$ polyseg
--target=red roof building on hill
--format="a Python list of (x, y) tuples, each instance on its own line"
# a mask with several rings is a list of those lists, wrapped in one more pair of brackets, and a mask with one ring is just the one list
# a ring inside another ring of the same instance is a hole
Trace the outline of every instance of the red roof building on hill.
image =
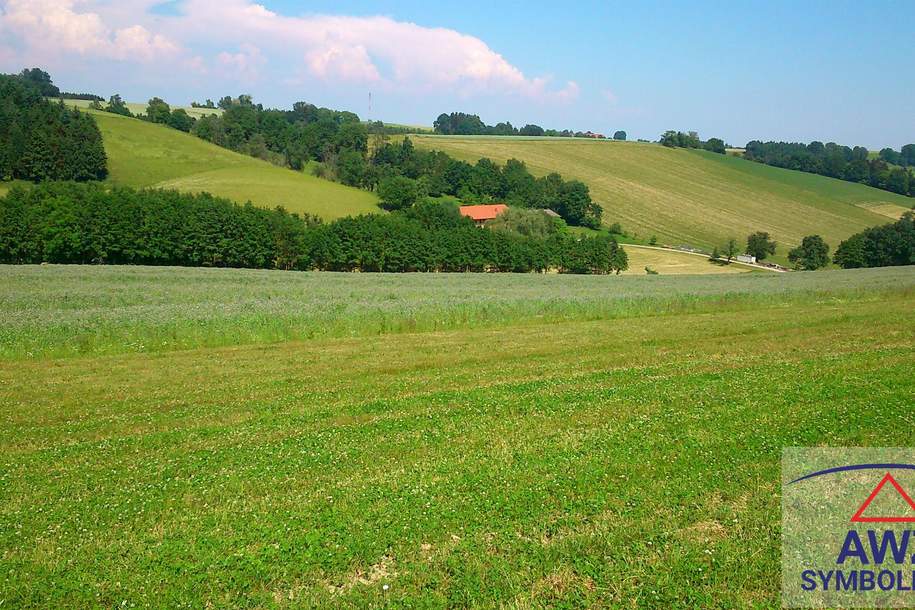
[(476, 205), (460, 206), (459, 210), (461, 215), (472, 219), (478, 226), (482, 226), (486, 221), (494, 219), (509, 208), (504, 204), (489, 204), (487, 205)]

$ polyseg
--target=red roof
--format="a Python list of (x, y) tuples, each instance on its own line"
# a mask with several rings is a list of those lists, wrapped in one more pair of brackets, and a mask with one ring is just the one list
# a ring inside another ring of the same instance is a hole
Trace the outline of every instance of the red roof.
[(468, 217), (476, 221), (484, 221), (493, 219), (509, 208), (504, 204), (491, 204), (489, 205), (477, 205), (463, 206), (459, 207), (461, 215)]

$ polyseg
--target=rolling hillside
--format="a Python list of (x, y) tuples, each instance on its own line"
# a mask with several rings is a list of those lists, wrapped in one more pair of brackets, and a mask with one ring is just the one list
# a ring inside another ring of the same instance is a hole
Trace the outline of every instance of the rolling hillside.
[(249, 200), (256, 205), (267, 207), (283, 206), (291, 211), (315, 214), (326, 219), (378, 211), (377, 198), (371, 193), (318, 178), (302, 172), (296, 172), (213, 145), (198, 138), (166, 127), (104, 112), (90, 111), (95, 117), (101, 130), (109, 160), (110, 181), (117, 184), (136, 187), (159, 187), (191, 192), (205, 191), (243, 203)]
[(579, 178), (590, 186), (594, 199), (605, 208), (605, 223), (620, 222), (624, 229), (645, 238), (655, 234), (661, 243), (694, 245), (711, 248), (734, 236), (742, 243), (748, 233), (759, 230), (768, 231), (779, 244), (776, 260), (784, 262), (788, 250), (798, 244), (804, 235), (819, 233), (834, 249), (841, 240), (865, 227), (890, 222), (915, 203), (914, 199), (860, 185), (809, 174), (775, 168), (737, 158), (698, 151), (665, 148), (654, 144), (545, 138), (440, 136), (411, 136), (418, 147), (439, 149), (470, 162), (484, 155), (502, 162), (513, 157), (524, 160), (532, 171), (539, 175), (558, 170), (566, 178)]

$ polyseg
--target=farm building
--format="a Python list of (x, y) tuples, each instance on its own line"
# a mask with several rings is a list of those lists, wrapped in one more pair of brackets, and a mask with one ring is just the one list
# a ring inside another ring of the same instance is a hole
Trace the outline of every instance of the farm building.
[(487, 205), (476, 205), (460, 206), (459, 210), (461, 215), (470, 218), (479, 226), (483, 226), (486, 221), (494, 219), (509, 208), (504, 204), (489, 204)]
[(735, 257), (738, 262), (749, 263), (756, 263), (756, 257), (748, 254), (739, 254)]

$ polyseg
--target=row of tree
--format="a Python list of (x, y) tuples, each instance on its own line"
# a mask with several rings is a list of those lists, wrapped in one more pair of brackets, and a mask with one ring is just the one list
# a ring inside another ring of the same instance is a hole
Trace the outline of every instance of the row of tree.
[(853, 148), (832, 143), (813, 142), (809, 144), (781, 142), (762, 142), (753, 140), (747, 144), (744, 155), (746, 159), (778, 167), (813, 173), (862, 184), (908, 196), (915, 196), (915, 177), (904, 165), (915, 165), (915, 145), (905, 145), (898, 154), (891, 149), (884, 149), (877, 158), (871, 160), (868, 149), (858, 146)]
[(62, 101), (53, 103), (45, 99), (41, 87), (22, 75), (0, 75), (0, 180), (20, 179), (38, 182), (48, 180), (101, 180), (107, 176), (107, 160), (100, 132), (93, 118), (87, 114), (65, 107)]
[(855, 268), (911, 265), (915, 264), (915, 212), (907, 212), (896, 222), (876, 227), (872, 227), (850, 237), (838, 245), (833, 261), (844, 268)]
[(627, 268), (626, 254), (610, 236), (578, 239), (559, 230), (546, 236), (523, 235), (514, 230), (482, 230), (461, 215), (454, 204), (426, 201), (391, 215), (366, 215), (323, 224), (315, 218), (238, 204), (206, 194), (192, 195), (171, 191), (112, 188), (96, 183), (65, 182), (40, 184), (28, 189), (14, 188), (0, 202), (0, 263), (91, 263), (212, 266), (342, 271), (484, 271), (529, 272), (553, 269), (570, 273), (613, 273)]
[(720, 154), (726, 154), (726, 145), (724, 141), (719, 138), (711, 138), (706, 141), (700, 140), (698, 133), (694, 131), (684, 132), (669, 130), (661, 135), (659, 142), (664, 146), (672, 148), (688, 148), (701, 149)]
[(513, 207), (554, 210), (570, 225), (597, 228), (601, 225), (602, 207), (592, 200), (588, 186), (578, 180), (565, 180), (556, 172), (540, 178), (533, 176), (522, 161), (511, 159), (502, 166), (485, 157), (474, 164), (454, 159), (442, 151), (424, 151), (416, 149), (409, 138), (405, 138), (399, 143), (386, 143), (376, 148), (370, 162), (371, 179), (378, 182), (378, 193), (384, 206), (390, 209), (403, 209), (426, 197), (454, 196), (467, 203), (504, 202)]
[[(501, 122), (491, 126), (484, 123), (478, 115), (459, 112), (441, 113), (433, 123), (433, 129), (435, 133), (445, 135), (485, 135), (508, 136), (536, 136), (559, 137), (603, 138), (605, 136), (588, 131), (584, 132), (579, 131), (547, 129), (535, 124), (527, 124), (520, 128), (514, 126), (509, 122)], [(613, 140), (626, 140), (626, 131), (619, 130), (614, 133)]]

